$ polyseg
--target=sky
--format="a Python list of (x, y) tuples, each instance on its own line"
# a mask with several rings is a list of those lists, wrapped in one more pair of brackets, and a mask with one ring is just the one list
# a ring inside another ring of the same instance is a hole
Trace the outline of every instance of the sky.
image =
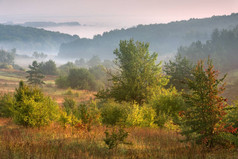
[(141, 24), (160, 23), (164, 23), (172, 21), (194, 18), (198, 18), (209, 17), (215, 15), (227, 15), (238, 12), (238, 0), (0, 0), (0, 22), (4, 22), (11, 21), (15, 22), (34, 21), (39, 21), (43, 20), (60, 22), (65, 21), (83, 21), (83, 23), (108, 23), (110, 22), (114, 25), (123, 25), (127, 26)]

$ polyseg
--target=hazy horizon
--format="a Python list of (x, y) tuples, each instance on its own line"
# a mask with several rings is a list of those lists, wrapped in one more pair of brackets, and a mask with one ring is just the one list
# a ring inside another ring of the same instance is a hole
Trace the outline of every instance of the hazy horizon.
[[(91, 26), (86, 28), (75, 28), (75, 33), (74, 30), (65, 28), (62, 29), (58, 28), (47, 28), (47, 30), (58, 31), (70, 34), (78, 34), (81, 37), (85, 37), (92, 38), (94, 35), (103, 33), (105, 31), (109, 31), (113, 29), (117, 29), (126, 28), (142, 24), (167, 23), (173, 21), (187, 20), (191, 18), (201, 18), (210, 17), (214, 15), (227, 15), (238, 12), (238, 1), (234, 0), (182, 0), (178, 1), (170, 0), (129, 0), (125, 1), (109, 0), (70, 0), (66, 1), (62, 0), (50, 0), (52, 1), (44, 0), (39, 1), (37, 0), (0, 0), (0, 23), (5, 23), (9, 22), (18, 23), (23, 23), (29, 21), (46, 21), (63, 22), (76, 21), (81, 24)], [(92, 28), (93, 26), (98, 28)], [(87, 33), (84, 33), (84, 29)]]

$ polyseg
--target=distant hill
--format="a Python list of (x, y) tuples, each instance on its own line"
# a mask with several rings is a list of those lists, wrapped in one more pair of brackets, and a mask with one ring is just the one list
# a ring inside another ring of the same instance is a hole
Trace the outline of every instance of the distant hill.
[(60, 23), (52, 22), (47, 22), (41, 21), (43, 22), (26, 22), (22, 24), (19, 25), (30, 27), (42, 28), (47, 27), (52, 27), (67, 26), (81, 26), (81, 24), (77, 22), (64, 22)]
[(56, 52), (57, 53), (61, 44), (70, 42), (79, 38), (78, 36), (72, 36), (67, 34), (63, 34), (58, 32), (47, 31), (43, 29), (39, 29), (30, 27), (26, 27), (15, 25), (6, 25), (0, 24), (0, 48), (7, 49), (9, 49), (16, 48), (18, 53), (18, 51), (23, 52), (27, 52), (31, 53), (34, 51), (52, 52)]
[(228, 72), (232, 70), (238, 69), (238, 61), (237, 63), (238, 55), (238, 24), (235, 28), (231, 29), (223, 29), (221, 30), (215, 29), (208, 41), (204, 43), (200, 42), (201, 41), (194, 42), (190, 45), (188, 46), (184, 46), (179, 48), (177, 52), (184, 56), (185, 56), (193, 62), (195, 63), (200, 59), (207, 59), (208, 57), (212, 58), (214, 63), (217, 68), (223, 72)]
[(109, 59), (113, 58), (113, 49), (118, 48), (119, 40), (127, 40), (131, 38), (141, 41), (150, 43), (150, 47), (151, 51), (157, 52), (161, 55), (164, 55), (168, 53), (175, 53), (178, 47), (182, 45), (188, 45), (195, 41), (200, 40), (202, 43), (209, 39), (212, 32), (216, 29), (230, 29), (235, 27), (238, 23), (238, 14), (232, 14), (227, 16), (214, 16), (210, 18), (198, 19), (192, 19), (185, 21), (178, 21), (165, 24), (137, 25), (139, 26), (127, 29), (115, 30), (108, 32), (106, 32), (102, 35), (98, 35), (91, 39), (78, 39), (74, 41), (67, 43), (62, 44), (59, 52), (58, 56), (62, 58), (89, 58), (93, 55), (97, 55), (103, 58)]

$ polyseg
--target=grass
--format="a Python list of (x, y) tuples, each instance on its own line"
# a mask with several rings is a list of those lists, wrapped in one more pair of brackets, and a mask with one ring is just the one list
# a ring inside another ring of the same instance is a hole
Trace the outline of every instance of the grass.
[(0, 119), (0, 153), (1, 159), (17, 158), (30, 158), (34, 159), (43, 158), (52, 159), (58, 158), (62, 159), (75, 158), (145, 158), (179, 158), (183, 159), (190, 158), (236, 158), (237, 152), (233, 150), (222, 150), (205, 153), (202, 151), (201, 147), (188, 144), (179, 141), (184, 138), (175, 132), (167, 130), (151, 128), (128, 128), (126, 129), (129, 133), (128, 141), (132, 143), (131, 145), (119, 145), (116, 149), (109, 150), (106, 146), (103, 140), (105, 137), (104, 133), (106, 129), (111, 129), (104, 126), (94, 126), (90, 132), (83, 129), (77, 129), (69, 127), (65, 129), (56, 124), (46, 127), (38, 129), (39, 128), (26, 128), (14, 125), (10, 119)]

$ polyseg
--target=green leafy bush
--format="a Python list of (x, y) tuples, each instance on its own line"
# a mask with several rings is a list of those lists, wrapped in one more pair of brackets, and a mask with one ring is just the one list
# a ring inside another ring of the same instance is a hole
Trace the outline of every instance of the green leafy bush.
[(53, 121), (57, 119), (59, 114), (59, 108), (57, 104), (51, 98), (47, 97), (44, 96), (40, 89), (36, 88), (33, 88), (26, 85), (22, 82), (20, 82), (19, 87), (16, 91), (14, 96), (15, 100), (12, 111), (13, 118), (16, 123), (24, 126), (37, 127), (47, 125), (52, 121)]
[(162, 88), (159, 90), (158, 90), (156, 94), (152, 97), (150, 101), (150, 105), (155, 109), (157, 116), (156, 123), (160, 126), (164, 126), (164, 125), (167, 121), (172, 120), (176, 123), (178, 121), (179, 117), (179, 112), (183, 110), (185, 106), (185, 105), (184, 101), (180, 93), (177, 92), (175, 88), (166, 89)]
[(128, 111), (128, 115), (126, 121), (126, 125), (131, 126), (148, 127), (156, 127), (155, 122), (154, 124), (156, 117), (156, 113), (154, 109), (148, 105), (139, 106), (138, 104), (132, 104), (134, 105), (130, 106), (130, 110)]
[(114, 130), (110, 133), (112, 134), (110, 134), (107, 129), (105, 132), (106, 138), (104, 140), (105, 143), (108, 147), (108, 149), (112, 149), (117, 147), (120, 144), (130, 144), (125, 141), (128, 136), (128, 131), (127, 133), (124, 129), (120, 128), (119, 129), (119, 130), (112, 129)]
[(109, 125), (117, 125), (115, 124), (120, 123), (125, 124), (128, 114), (129, 108), (129, 104), (124, 102), (122, 103), (118, 103), (112, 100), (109, 100), (102, 103), (101, 102), (100, 108), (101, 112), (102, 120), (103, 123)]
[(69, 87), (69, 82), (68, 84), (67, 76), (62, 76), (61, 74), (55, 81), (56, 84), (58, 88), (65, 88)]
[(11, 117), (12, 115), (12, 109), (14, 102), (14, 97), (13, 99), (12, 95), (8, 94), (3, 94), (5, 95), (0, 96), (0, 117)]
[(75, 126), (80, 123), (81, 123), (81, 120), (79, 120), (72, 114), (66, 114), (68, 113), (64, 111), (60, 111), (60, 113), (59, 120), (58, 120), (61, 125), (65, 128), (69, 125), (71, 126)]
[(77, 118), (78, 119), (82, 121), (82, 125), (83, 124), (88, 128), (86, 129), (90, 130), (92, 125), (102, 124), (101, 123), (101, 116), (100, 112), (97, 107), (95, 102), (91, 101), (91, 103), (87, 104), (80, 104), (76, 110), (75, 115)]
[(64, 98), (63, 106), (65, 111), (67, 114), (68, 115), (73, 114), (73, 110), (74, 111), (76, 107), (76, 103), (73, 99), (69, 98)]

